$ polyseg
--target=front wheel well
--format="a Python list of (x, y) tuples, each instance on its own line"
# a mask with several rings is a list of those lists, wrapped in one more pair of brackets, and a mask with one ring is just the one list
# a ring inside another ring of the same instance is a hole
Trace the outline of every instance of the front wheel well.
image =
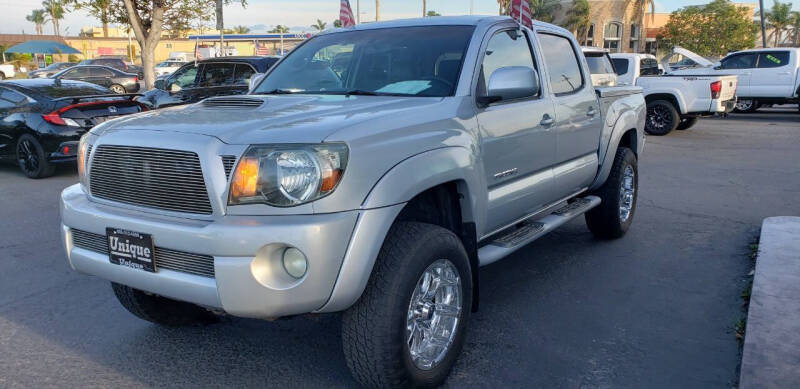
[(478, 275), (477, 236), (476, 225), (471, 219), (467, 190), (464, 182), (452, 181), (429, 188), (418, 194), (407, 203), (396, 218), (395, 222), (407, 222), (411, 221), (432, 224), (448, 229), (457, 235), (461, 241), (470, 259), (470, 264), (472, 268), (473, 290), (472, 309), (476, 312), (478, 305)]
[(637, 133), (636, 129), (629, 129), (622, 135), (619, 142), (618, 147), (626, 147), (632, 150), (638, 158), (638, 146)]

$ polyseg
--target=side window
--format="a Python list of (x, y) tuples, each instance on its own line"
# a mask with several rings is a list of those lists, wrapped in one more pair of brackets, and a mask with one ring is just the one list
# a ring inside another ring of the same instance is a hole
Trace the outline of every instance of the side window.
[(65, 78), (78, 78), (87, 77), (89, 68), (87, 67), (77, 67), (69, 71), (64, 74)]
[(90, 71), (90, 75), (93, 77), (113, 77), (114, 75), (110, 70), (102, 68), (91, 68)]
[(641, 68), (640, 71), (640, 75), (645, 76), (659, 75), (660, 73), (657, 61), (651, 58), (643, 58), (640, 63)]
[(27, 100), (25, 96), (16, 92), (4, 88), (0, 88), (0, 109), (6, 109), (21, 105)]
[(211, 64), (206, 64), (204, 68), (200, 82), (200, 87), (214, 87), (218, 86), (231, 85), (233, 82), (234, 64), (218, 63), (213, 63)]
[(170, 84), (175, 84), (182, 88), (187, 88), (194, 87), (196, 78), (198, 71), (198, 67), (193, 64), (178, 69), (170, 79)]
[(757, 54), (741, 54), (731, 56), (721, 61), (722, 69), (746, 69), (755, 68), (757, 56)]
[(235, 69), (235, 73), (234, 84), (241, 85), (248, 85), (251, 77), (256, 71), (249, 65), (245, 64), (236, 64)]
[(497, 70), (504, 67), (517, 66), (521, 66), (528, 67), (532, 69), (536, 68), (530, 48), (529, 42), (525, 34), (520, 33), (518, 29), (506, 30), (495, 33), (489, 41), (484, 57), (479, 78), (477, 96), (486, 96), (488, 88), (488, 84), (492, 74)]
[(629, 63), (628, 59), (620, 58), (612, 58), (612, 61), (614, 65), (614, 67), (618, 75), (623, 75), (628, 73)]
[(575, 51), (570, 41), (565, 37), (544, 33), (538, 33), (539, 36), (545, 62), (553, 91), (556, 95), (573, 93), (583, 88), (585, 82), (583, 76)]
[(787, 51), (777, 51), (773, 52), (764, 52), (760, 53), (758, 64), (758, 68), (773, 68), (785, 66), (789, 63), (790, 53)]

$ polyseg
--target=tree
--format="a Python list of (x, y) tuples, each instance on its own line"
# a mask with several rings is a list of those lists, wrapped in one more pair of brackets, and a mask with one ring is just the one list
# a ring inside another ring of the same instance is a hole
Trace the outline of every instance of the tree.
[(497, 1), (499, 8), (499, 15), (508, 15), (511, 13), (509, 12), (510, 4), (511, 0), (497, 0)]
[(690, 6), (674, 11), (664, 29), (665, 44), (670, 47), (681, 46), (704, 56), (722, 56), (732, 51), (736, 51), (755, 47), (758, 27), (752, 20), (752, 15), (747, 8), (738, 6), (729, 0), (713, 0), (710, 4), (699, 6)]
[(45, 15), (45, 11), (41, 9), (37, 10), (33, 10), (30, 15), (26, 15), (26, 20), (35, 24), (35, 30), (38, 35), (43, 35), (43, 26), (46, 19)]
[(648, 7), (650, 11), (651, 22), (654, 21), (655, 15), (655, 0), (628, 0), (628, 7), (632, 2), (633, 6), (633, 16), (631, 22), (639, 27), (639, 38), (641, 48), (644, 44), (646, 36), (644, 27), (645, 15), (645, 11)]
[(427, 11), (427, 13), (428, 14), (424, 15), (428, 17), (441, 16), (441, 14), (433, 10)]
[(341, 20), (337, 19), (333, 21), (333, 26), (336, 28), (341, 28), (342, 26)]
[(55, 35), (60, 36), (60, 32), (59, 21), (63, 19), (65, 10), (63, 1), (58, 0), (44, 0), (42, 3), (45, 13), (47, 17), (47, 21), (51, 22), (53, 25)]
[(313, 28), (318, 31), (322, 31), (326, 29), (327, 23), (319, 19), (317, 19), (316, 23), (310, 26)]
[(281, 25), (276, 25), (273, 29), (268, 32), (270, 33), (285, 34), (290, 32), (289, 27)]
[(103, 30), (103, 36), (108, 38), (108, 26), (111, 20), (111, 16), (110, 7), (112, 3), (112, 0), (89, 0), (87, 1), (75, 4), (75, 8), (85, 10), (92, 16), (100, 20)]
[(792, 21), (791, 23), (794, 36), (793, 41), (795, 46), (800, 46), (800, 11), (792, 11)]
[(785, 31), (792, 21), (792, 3), (781, 3), (777, 0), (775, 0), (771, 10), (766, 13), (765, 17), (769, 27), (773, 29), (774, 41), (774, 46), (778, 47), (783, 37)]
[(246, 34), (250, 32), (252, 30), (248, 27), (243, 25), (236, 25), (238, 26), (234, 26), (231, 33), (238, 34)]
[(426, 0), (422, 0), (422, 13), (423, 17), (427, 16), (428, 12), (427, 11), (427, 2)]
[(591, 24), (590, 12), (591, 8), (588, 0), (574, 0), (570, 8), (566, 13), (566, 18), (563, 24), (563, 27), (571, 31), (578, 38), (579, 42), (583, 45), (587, 44), (588, 34)]

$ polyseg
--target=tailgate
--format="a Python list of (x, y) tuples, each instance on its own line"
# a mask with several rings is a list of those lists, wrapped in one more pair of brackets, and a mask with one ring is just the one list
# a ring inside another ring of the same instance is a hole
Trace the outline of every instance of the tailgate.
[(722, 88), (719, 100), (724, 101), (733, 100), (736, 96), (738, 81), (738, 76), (722, 76), (720, 81), (722, 82)]

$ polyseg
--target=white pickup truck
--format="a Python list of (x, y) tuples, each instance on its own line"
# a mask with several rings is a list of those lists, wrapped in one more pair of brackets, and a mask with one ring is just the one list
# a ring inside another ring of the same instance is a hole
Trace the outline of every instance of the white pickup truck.
[(702, 67), (678, 70), (671, 73), (676, 75), (697, 74), (709, 75), (730, 74), (738, 76), (738, 101), (735, 109), (740, 112), (753, 112), (763, 105), (768, 104), (783, 104), (800, 103), (800, 48), (768, 48), (762, 49), (745, 50), (728, 54), (715, 64), (696, 56), (690, 57)]
[(0, 64), (0, 80), (3, 80), (7, 78), (11, 78), (15, 76), (15, 70), (13, 65), (11, 64)]
[(676, 129), (684, 130), (693, 126), (699, 117), (730, 112), (736, 105), (737, 79), (736, 75), (698, 73), (688, 70), (680, 75), (673, 73), (662, 75), (655, 58), (648, 54), (614, 53), (611, 57), (618, 75), (619, 85), (634, 85), (642, 87), (647, 104), (647, 121), (645, 129), (649, 135), (665, 135)]

